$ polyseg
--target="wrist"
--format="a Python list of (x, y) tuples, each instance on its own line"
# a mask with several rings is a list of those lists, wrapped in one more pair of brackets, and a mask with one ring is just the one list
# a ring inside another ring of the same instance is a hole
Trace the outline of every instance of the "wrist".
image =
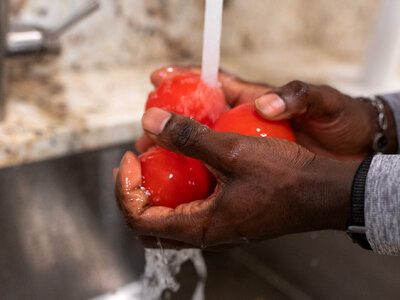
[(365, 189), (368, 172), (373, 158), (367, 158), (362, 162), (358, 168), (354, 177), (352, 185), (351, 198), (350, 200), (351, 204), (351, 215), (347, 225), (347, 232), (353, 241), (355, 243), (359, 244), (362, 248), (366, 249), (371, 250), (371, 247), (368, 241), (366, 236), (365, 223), (365, 213), (364, 209), (365, 195)]
[(308, 218), (311, 220), (310, 226), (312, 226), (311, 230), (322, 230), (327, 229), (346, 230), (346, 226), (351, 214), (351, 191), (353, 179), (360, 163), (356, 161), (338, 161), (331, 159), (317, 156), (309, 170), (305, 176), (306, 183), (309, 188), (310, 193)]

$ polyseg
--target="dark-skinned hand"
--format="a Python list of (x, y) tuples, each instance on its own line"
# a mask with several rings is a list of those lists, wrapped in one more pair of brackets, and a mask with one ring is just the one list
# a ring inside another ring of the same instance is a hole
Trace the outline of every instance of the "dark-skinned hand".
[[(234, 75), (224, 71), (220, 71), (218, 78), (223, 90), (225, 97), (228, 106), (232, 107), (255, 100), (258, 97), (268, 92), (271, 89), (270, 85), (247, 82), (239, 78)], [(154, 71), (151, 76), (151, 83), (157, 88), (163, 81), (171, 78), (179, 74), (182, 74), (187, 72), (200, 73), (201, 69), (195, 66), (187, 66), (185, 67), (179, 66), (167, 67)], [(146, 151), (150, 147), (154, 145), (154, 142), (144, 134), (142, 137), (137, 140), (136, 145), (137, 150), (142, 153)]]
[[(369, 104), (341, 93), (335, 89), (326, 85), (318, 86), (309, 84), (299, 81), (293, 81), (281, 87), (273, 87), (268, 85), (248, 82), (226, 72), (220, 72), (219, 78), (228, 104), (232, 107), (247, 102), (255, 102), (260, 115), (267, 119), (274, 120), (289, 119), (295, 134), (297, 143), (315, 153), (342, 160), (361, 160), (372, 154), (372, 143), (374, 135), (378, 132), (377, 117), (377, 110)], [(157, 88), (164, 80), (188, 71), (197, 73), (201, 70), (196, 67), (190, 66), (188, 67), (173, 67), (163, 68), (154, 72), (151, 77), (152, 82)], [(385, 104), (389, 128), (389, 146), (388, 153), (397, 153), (397, 137), (394, 119), (389, 106)], [(146, 151), (154, 142), (145, 135), (136, 142), (137, 149), (141, 152)]]
[[(129, 152), (125, 155), (120, 167), (116, 172), (116, 193), (118, 202), (130, 225), (146, 246), (157, 247), (157, 238), (161, 239), (163, 246), (172, 248), (199, 247), (210, 249), (219, 249), (253, 240), (258, 240), (295, 232), (324, 229), (343, 229), (349, 216), (349, 202), (351, 182), (358, 162), (341, 162), (336, 160), (360, 160), (371, 154), (371, 142), (378, 129), (376, 121), (377, 115), (373, 107), (354, 98), (342, 94), (331, 87), (311, 85), (295, 80), (279, 88), (244, 81), (226, 72), (221, 72), (219, 77), (228, 104), (232, 107), (242, 103), (255, 101), (260, 114), (270, 120), (289, 119), (296, 135), (297, 142), (305, 148), (286, 141), (268, 138), (245, 137), (235, 134), (217, 133), (189, 119), (157, 109), (148, 110), (143, 119), (145, 134), (137, 143), (138, 150), (143, 152), (152, 145), (158, 144), (170, 150), (202, 160), (216, 175), (219, 183), (215, 192), (210, 198), (179, 206), (175, 209), (160, 207), (149, 207), (147, 199), (141, 188), (140, 164), (134, 154)], [(189, 71), (198, 73), (201, 69), (194, 67), (172, 67), (158, 70), (151, 75), (152, 82), (157, 87), (164, 79)], [(393, 115), (385, 104), (389, 127), (390, 145), (388, 153), (395, 152), (397, 143)], [(337, 159), (333, 160), (315, 154), (321, 154)]]
[(117, 201), (128, 223), (146, 247), (157, 247), (157, 238), (161, 240), (163, 247), (172, 248), (199, 247), (209, 249), (218, 249), (251, 241), (256, 241), (291, 233), (325, 229), (344, 229), (350, 213), (349, 199), (352, 180), (359, 163), (338, 161), (316, 155), (297, 144), (274, 138), (249, 137), (233, 133), (225, 133), (217, 132), (189, 118), (174, 114), (158, 108), (151, 108), (143, 115), (142, 124), (147, 136), (156, 144), (168, 149), (197, 159), (205, 163), (216, 176), (218, 183), (215, 192), (208, 198), (181, 205), (174, 209), (164, 207), (150, 206), (145, 193), (141, 188), (141, 172), (139, 159), (131, 152), (126, 153), (115, 173)]

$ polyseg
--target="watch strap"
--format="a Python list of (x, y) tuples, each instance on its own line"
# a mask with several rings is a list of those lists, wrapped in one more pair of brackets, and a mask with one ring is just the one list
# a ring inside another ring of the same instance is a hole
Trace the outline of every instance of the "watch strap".
[(365, 214), (364, 210), (365, 194), (365, 189), (366, 181), (369, 169), (372, 162), (372, 158), (366, 158), (360, 165), (357, 170), (353, 180), (351, 192), (351, 216), (348, 224), (347, 231), (348, 235), (352, 238), (353, 242), (358, 244), (363, 248), (368, 250), (372, 250), (372, 249), (367, 239), (365, 231)]

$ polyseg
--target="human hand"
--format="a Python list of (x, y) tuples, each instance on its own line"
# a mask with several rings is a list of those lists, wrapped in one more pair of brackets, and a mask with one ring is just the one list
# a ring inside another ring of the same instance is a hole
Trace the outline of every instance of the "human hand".
[(212, 249), (265, 239), (291, 233), (325, 229), (344, 229), (350, 214), (350, 193), (352, 180), (359, 163), (341, 162), (315, 155), (297, 144), (274, 138), (249, 137), (233, 133), (225, 133), (217, 132), (189, 118), (174, 114), (158, 108), (152, 108), (145, 113), (142, 120), (144, 130), (152, 141), (165, 148), (197, 159), (205, 163), (215, 175), (218, 183), (215, 192), (208, 198), (181, 205), (174, 209), (164, 207), (150, 206), (145, 192), (140, 188), (141, 182), (140, 162), (132, 152), (126, 153), (119, 168), (115, 173), (117, 201), (128, 223), (146, 247), (157, 247), (157, 238), (161, 240), (163, 247), (172, 248), (198, 247)]
[[(271, 90), (271, 86), (264, 84), (253, 83), (245, 81), (225, 71), (221, 70), (218, 78), (225, 96), (227, 104), (232, 107), (248, 102), (254, 101), (255, 99)], [(177, 75), (189, 72), (200, 74), (201, 68), (194, 66), (174, 66), (172, 67), (167, 67), (154, 71), (151, 76), (151, 81), (155, 88), (156, 88), (164, 81)], [(142, 153), (155, 144), (154, 142), (144, 134), (144, 135), (136, 141), (136, 149)]]
[[(331, 87), (325, 85), (317, 86), (298, 81), (293, 81), (279, 88), (273, 88), (255, 101), (258, 112), (266, 119), (273, 120), (289, 119), (296, 136), (296, 142), (313, 152), (342, 160), (361, 160), (373, 154), (372, 144), (375, 135), (379, 130), (377, 122), (377, 111), (372, 105), (343, 94)], [(388, 132), (389, 140), (388, 153), (397, 153), (397, 137), (395, 123), (392, 113), (388, 105), (384, 102), (389, 128)]]
[[(275, 87), (268, 85), (248, 82), (221, 70), (219, 77), (228, 104), (232, 107), (243, 103), (255, 101), (259, 113), (265, 118), (271, 120), (289, 119), (296, 136), (297, 143), (316, 153), (342, 160), (361, 160), (373, 154), (372, 143), (374, 137), (378, 130), (376, 109), (369, 104), (352, 97), (343, 94), (331, 87), (325, 85), (319, 86), (309, 84), (299, 81), (293, 81), (281, 87)], [(176, 67), (162, 68), (152, 73), (151, 80), (156, 87), (166, 79), (185, 72), (201, 72), (200, 68), (192, 66), (186, 67)], [(384, 102), (388, 124), (389, 143), (388, 153), (397, 153), (397, 138), (396, 127), (392, 112), (388, 105)], [(136, 144), (138, 151), (143, 152), (154, 143), (145, 134)]]

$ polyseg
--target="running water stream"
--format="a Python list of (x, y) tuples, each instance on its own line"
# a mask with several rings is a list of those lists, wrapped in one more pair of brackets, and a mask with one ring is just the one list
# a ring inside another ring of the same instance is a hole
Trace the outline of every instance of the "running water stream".
[[(204, 300), (205, 296), (204, 292), (207, 275), (207, 268), (200, 249), (187, 249), (178, 251), (163, 249), (161, 242), (158, 239), (159, 249), (145, 249), (145, 269), (141, 284), (141, 299), (152, 300), (158, 300), (162, 298), (164, 291), (169, 290), (174, 292), (178, 291), (180, 286), (175, 277), (180, 271), (182, 265), (187, 261), (191, 261), (197, 273), (198, 277), (197, 285), (191, 300)], [(205, 19), (204, 25), (203, 46), (202, 69), (202, 80), (210, 86), (219, 86), (218, 75), (220, 59), (220, 45), (222, 25), (222, 20), (223, 0), (206, 0)]]
[(173, 292), (177, 292), (180, 286), (175, 277), (180, 271), (183, 264), (188, 261), (191, 261), (196, 271), (198, 278), (197, 284), (191, 300), (204, 300), (204, 290), (207, 274), (207, 270), (205, 262), (199, 249), (170, 250), (166, 249), (145, 249), (145, 258), (146, 262), (144, 274), (141, 284), (142, 284), (141, 295), (140, 299), (153, 300), (160, 300), (165, 290), (168, 290)]
[(218, 78), (218, 73), (220, 62), (220, 46), (222, 26), (223, 0), (206, 0), (205, 17), (203, 39), (202, 68), (202, 80), (210, 86), (215, 86), (219, 85)]

